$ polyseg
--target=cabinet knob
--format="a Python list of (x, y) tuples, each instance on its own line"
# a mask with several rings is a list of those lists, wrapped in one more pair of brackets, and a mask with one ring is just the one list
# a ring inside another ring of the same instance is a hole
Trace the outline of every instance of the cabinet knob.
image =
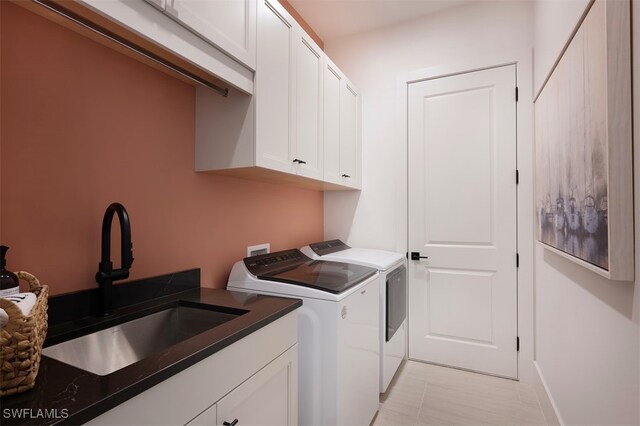
[(231, 422), (225, 422), (227, 421), (223, 422), (223, 424), (225, 426), (236, 426), (237, 422), (238, 424), (238, 420), (237, 418), (235, 419)]
[(342, 177), (346, 178), (350, 178), (351, 176), (346, 174), (342, 174)]
[(296, 159), (293, 160), (294, 163), (302, 164), (306, 164), (306, 161), (301, 160), (296, 158)]

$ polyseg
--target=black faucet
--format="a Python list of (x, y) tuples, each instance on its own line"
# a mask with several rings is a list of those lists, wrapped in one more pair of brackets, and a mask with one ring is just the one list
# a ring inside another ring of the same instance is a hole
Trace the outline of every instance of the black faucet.
[[(104, 216), (102, 225), (101, 246), (101, 261), (99, 264), (99, 269), (96, 275), (96, 280), (99, 285), (100, 292), (101, 314), (105, 316), (111, 314), (112, 308), (112, 285), (113, 281), (125, 279), (129, 277), (129, 270), (134, 260), (133, 255), (131, 237), (131, 231), (128, 213), (122, 204), (118, 203), (112, 203), (107, 209)], [(119, 219), (121, 234), (121, 268), (114, 270), (110, 257), (111, 249), (111, 229), (113, 217), (117, 213)]]

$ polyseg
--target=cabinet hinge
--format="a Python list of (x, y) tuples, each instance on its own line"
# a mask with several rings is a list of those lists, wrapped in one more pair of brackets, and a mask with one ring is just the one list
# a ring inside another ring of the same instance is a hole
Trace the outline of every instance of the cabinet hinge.
[(516, 343), (516, 350), (519, 351), (520, 347), (520, 343), (519, 336), (517, 336)]
[(518, 186), (519, 182), (519, 170), (516, 170), (516, 183)]
[(519, 99), (519, 90), (517, 86), (516, 85), (515, 92), (515, 99), (517, 103)]
[(519, 265), (519, 253), (516, 253), (516, 266), (518, 269)]

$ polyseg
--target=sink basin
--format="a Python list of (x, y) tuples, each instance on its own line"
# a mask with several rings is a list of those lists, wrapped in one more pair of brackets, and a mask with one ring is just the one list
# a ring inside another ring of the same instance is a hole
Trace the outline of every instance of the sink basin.
[(162, 350), (227, 322), (245, 313), (245, 311), (186, 302), (180, 302), (164, 310), (49, 347), (43, 349), (43, 354), (49, 357), (92, 373), (103, 376), (112, 373)]

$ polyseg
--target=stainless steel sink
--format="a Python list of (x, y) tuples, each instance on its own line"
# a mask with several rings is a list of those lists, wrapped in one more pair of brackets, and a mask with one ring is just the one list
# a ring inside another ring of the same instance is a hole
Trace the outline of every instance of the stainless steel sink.
[(43, 349), (43, 354), (65, 363), (101, 376), (114, 372), (182, 341), (197, 335), (238, 317), (247, 311), (223, 312), (214, 306), (178, 304), (164, 310)]

